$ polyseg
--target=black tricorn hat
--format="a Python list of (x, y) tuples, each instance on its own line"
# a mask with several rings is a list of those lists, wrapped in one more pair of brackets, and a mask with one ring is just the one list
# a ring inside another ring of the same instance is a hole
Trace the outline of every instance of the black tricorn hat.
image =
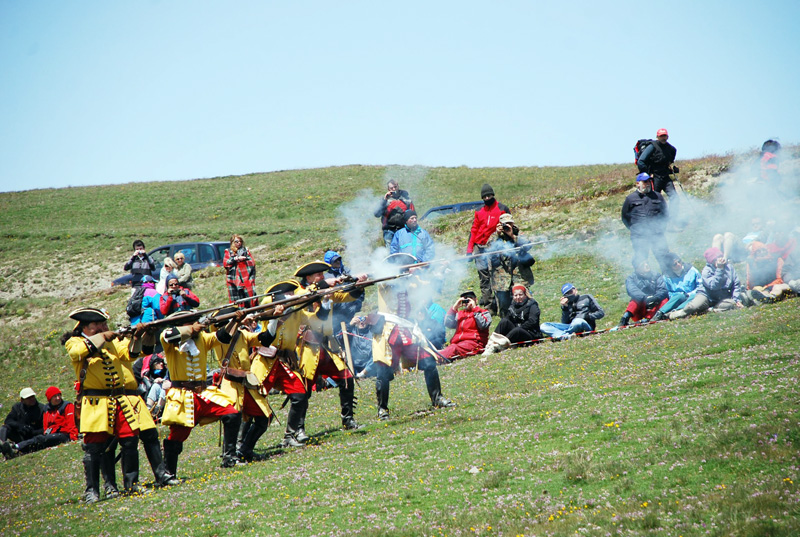
[(77, 321), (76, 328), (82, 323), (99, 322), (103, 322), (109, 319), (108, 313), (102, 309), (91, 307), (81, 307), (70, 312), (69, 317), (71, 319)]
[(325, 272), (331, 269), (331, 266), (327, 263), (320, 261), (313, 261), (302, 266), (295, 272), (294, 276), (302, 278), (321, 272)]
[(266, 292), (270, 294), (276, 295), (293, 293), (297, 289), (301, 286), (297, 281), (291, 280), (287, 280), (274, 284), (268, 288)]

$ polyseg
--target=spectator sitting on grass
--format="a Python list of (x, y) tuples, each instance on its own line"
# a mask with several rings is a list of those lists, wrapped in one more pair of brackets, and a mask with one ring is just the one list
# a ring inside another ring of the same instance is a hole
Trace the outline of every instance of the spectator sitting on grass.
[(13, 405), (3, 424), (0, 428), (0, 449), (6, 459), (15, 457), (17, 450), (16, 445), (43, 433), (43, 414), (46, 406), (37, 401), (36, 394), (32, 388), (26, 387), (20, 391), (20, 401)]
[(526, 286), (522, 284), (517, 284), (512, 289), (512, 300), (506, 315), (498, 324), (491, 336), (483, 354), (487, 355), (503, 350), (513, 344), (528, 342), (542, 338), (542, 334), (540, 330), (540, 309), (536, 300), (532, 298)]
[(146, 399), (146, 404), (154, 419), (160, 418), (166, 403), (166, 394), (171, 384), (169, 380), (169, 374), (164, 357), (160, 354), (155, 354), (150, 359), (148, 368), (142, 371), (142, 377), (147, 379), (146, 383), (149, 384)]
[(712, 247), (703, 252), (707, 263), (701, 273), (702, 284), (695, 297), (686, 304), (682, 309), (670, 312), (668, 316), (670, 320), (674, 320), (695, 314), (701, 313), (712, 308), (716, 311), (723, 311), (743, 307), (741, 300), (741, 285), (735, 270), (732, 265), (718, 248)]
[(631, 299), (619, 323), (620, 327), (628, 325), (630, 320), (647, 323), (655, 315), (658, 309), (668, 302), (668, 290), (662, 275), (652, 271), (648, 261), (644, 259), (636, 261), (634, 273), (627, 277), (625, 282), (626, 290)]
[(491, 313), (477, 305), (477, 295), (472, 291), (463, 292), (460, 297), (448, 311), (445, 317), (445, 326), (456, 330), (452, 337), (449, 345), (440, 351), (440, 355), (451, 360), (481, 353), (484, 349), (489, 337), (489, 329), (492, 320)]
[(43, 413), (43, 432), (29, 439), (10, 445), (11, 451), (11, 457), (21, 454), (25, 454), (55, 446), (78, 439), (78, 432), (74, 415), (74, 405), (63, 400), (61, 390), (54, 386), (50, 386), (46, 391), (45, 396), (48, 400)]
[(746, 260), (746, 285), (747, 291), (745, 301), (751, 301), (756, 304), (763, 303), (770, 303), (783, 298), (784, 293), (791, 291), (791, 287), (782, 280), (783, 267), (786, 260), (779, 254), (781, 249), (774, 244), (767, 245), (754, 240), (749, 247), (750, 252)]
[(689, 263), (684, 263), (676, 253), (669, 253), (670, 264), (664, 277), (669, 295), (669, 300), (659, 310), (653, 317), (653, 321), (659, 321), (666, 317), (668, 313), (681, 309), (696, 296), (697, 292), (701, 285), (701, 276), (699, 271)]
[(594, 297), (588, 294), (580, 295), (573, 283), (565, 283), (561, 288), (562, 296), (560, 303), (562, 311), (561, 323), (548, 322), (541, 325), (540, 329), (542, 333), (554, 339), (569, 339), (576, 334), (596, 330), (596, 321), (604, 317), (605, 312)]

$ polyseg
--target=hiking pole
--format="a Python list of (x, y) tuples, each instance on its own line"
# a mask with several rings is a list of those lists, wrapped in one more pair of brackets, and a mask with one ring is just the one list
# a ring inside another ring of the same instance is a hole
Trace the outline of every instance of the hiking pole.
[(673, 182), (677, 184), (680, 188), (680, 192), (682, 193), (687, 205), (690, 207), (695, 217), (698, 216), (693, 206), (693, 202), (688, 196), (684, 187), (680, 180), (678, 178), (678, 171), (675, 171), (675, 167), (673, 165), (671, 174), (673, 177)]

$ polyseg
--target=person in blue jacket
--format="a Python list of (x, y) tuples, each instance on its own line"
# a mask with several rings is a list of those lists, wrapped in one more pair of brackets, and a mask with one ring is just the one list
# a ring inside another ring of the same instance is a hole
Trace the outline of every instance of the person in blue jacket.
[(671, 252), (669, 255), (669, 267), (663, 276), (668, 290), (669, 299), (652, 318), (653, 322), (661, 320), (666, 317), (669, 312), (680, 310), (690, 301), (694, 298), (702, 283), (700, 272), (691, 263), (684, 263), (678, 255)]
[(398, 230), (393, 237), (390, 248), (390, 254), (403, 253), (408, 254), (413, 256), (421, 262), (425, 262), (433, 260), (435, 256), (435, 246), (428, 232), (419, 227), (417, 213), (413, 210), (407, 210), (404, 215), (405, 221), (404, 227)]

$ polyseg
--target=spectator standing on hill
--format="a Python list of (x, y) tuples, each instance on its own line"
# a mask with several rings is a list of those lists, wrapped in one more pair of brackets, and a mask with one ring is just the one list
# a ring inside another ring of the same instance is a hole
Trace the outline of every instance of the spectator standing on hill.
[(668, 213), (666, 203), (661, 195), (653, 190), (651, 177), (646, 173), (639, 173), (636, 178), (636, 191), (628, 195), (623, 204), (621, 212), (621, 218), (624, 224), (630, 231), (630, 236), (634, 254), (632, 264), (637, 265), (648, 257), (651, 248), (663, 274), (668, 268), (668, 257), (669, 249), (664, 235)]
[(712, 247), (703, 252), (707, 263), (701, 273), (702, 284), (695, 297), (691, 300), (681, 309), (669, 313), (669, 319), (673, 320), (700, 313), (712, 308), (719, 312), (743, 307), (741, 300), (742, 289), (739, 279), (733, 266), (718, 248)]
[(530, 254), (530, 241), (521, 234), (513, 219), (512, 215), (505, 213), (500, 215), (499, 222), (496, 227), (496, 233), (486, 249), (491, 252), (497, 252), (487, 257), (488, 261), (492, 288), (494, 295), (493, 311), (497, 311), (500, 316), (504, 316), (512, 300), (511, 296), (513, 287), (518, 284), (524, 284), (529, 288), (533, 287), (534, 279), (531, 268), (536, 261)]
[(670, 253), (669, 257), (670, 261), (670, 268), (663, 275), (669, 296), (669, 300), (656, 313), (651, 320), (658, 321), (666, 317), (671, 311), (680, 310), (690, 301), (696, 296), (697, 292), (701, 285), (701, 275), (699, 271), (689, 263), (684, 263), (678, 255), (674, 253)]
[(162, 315), (166, 317), (175, 312), (180, 311), (188, 311), (200, 305), (200, 299), (191, 291), (180, 286), (177, 275), (172, 274), (167, 277), (167, 292), (160, 297), (160, 310)]
[(139, 287), (143, 277), (147, 275), (151, 277), (156, 268), (156, 264), (152, 257), (146, 253), (145, 246), (142, 240), (138, 239), (133, 242), (133, 253), (130, 259), (124, 265), (123, 269), (132, 273), (131, 287)]
[(420, 262), (424, 262), (431, 261), (435, 256), (435, 246), (428, 232), (419, 226), (416, 210), (410, 209), (404, 213), (404, 226), (395, 232), (390, 247), (390, 254), (403, 253), (414, 256)]
[(164, 259), (163, 265), (160, 271), (159, 281), (157, 282), (156, 287), (157, 292), (162, 295), (167, 292), (167, 278), (173, 274), (177, 278), (177, 274), (175, 270), (176, 266), (175, 262), (169, 256)]
[(562, 311), (561, 323), (543, 323), (540, 328), (542, 333), (554, 339), (568, 339), (579, 333), (596, 330), (596, 321), (604, 317), (605, 312), (594, 297), (588, 294), (580, 295), (573, 283), (565, 283), (561, 288), (562, 296), (560, 303)]
[(647, 260), (642, 260), (635, 267), (634, 273), (628, 276), (625, 283), (626, 291), (631, 299), (622, 317), (618, 326), (627, 326), (629, 321), (640, 322), (647, 322), (654, 317), (659, 309), (667, 303), (669, 295), (666, 283), (662, 275), (652, 271)]
[(36, 398), (36, 394), (32, 388), (26, 387), (20, 391), (20, 401), (14, 404), (0, 429), (0, 449), (7, 459), (16, 456), (16, 444), (29, 440), (43, 433), (43, 414), (45, 410), (45, 405), (38, 402)]
[(660, 193), (666, 193), (669, 199), (671, 216), (680, 228), (686, 225), (679, 220), (679, 198), (673, 180), (669, 174), (678, 173), (679, 169), (674, 164), (677, 151), (675, 147), (668, 143), (669, 136), (666, 128), (662, 128), (657, 131), (656, 139), (642, 151), (637, 163), (638, 168), (640, 172), (649, 174), (653, 180), (653, 191)]
[[(255, 285), (256, 269), (254, 260), (249, 250), (245, 247), (244, 240), (240, 235), (236, 234), (231, 236), (230, 247), (224, 251), (223, 265), (226, 270), (226, 281), (230, 303), (246, 298), (255, 296)], [(257, 298), (245, 302), (241, 305), (246, 308), (255, 307), (258, 303)]]
[(440, 351), (440, 355), (448, 359), (457, 359), (481, 353), (484, 349), (489, 337), (489, 328), (493, 318), (489, 311), (478, 306), (476, 302), (477, 296), (472, 290), (461, 294), (459, 298), (447, 312), (445, 319), (445, 326), (455, 330), (449, 345)]
[(163, 317), (160, 310), (160, 301), (161, 295), (155, 290), (156, 282), (150, 275), (143, 277), (140, 288), (132, 296), (128, 304), (127, 309), (131, 322), (131, 326), (135, 326), (141, 322), (150, 322)]
[[(484, 184), (481, 190), (481, 197), (485, 206), (475, 212), (467, 248), (467, 254), (482, 254), (488, 252), (488, 244), (496, 230), (502, 214), (506, 213), (510, 214), (509, 208), (495, 199), (495, 192), (489, 184)], [(492, 288), (489, 261), (485, 256), (474, 258), (480, 284), (481, 295), (479, 305), (488, 308), (495, 314), (497, 313)]]
[(185, 254), (182, 252), (177, 252), (174, 257), (175, 267), (174, 271), (177, 275), (181, 286), (191, 290), (193, 286), (192, 269), (191, 265), (185, 262)]
[(384, 243), (387, 249), (391, 248), (392, 241), (395, 233), (405, 225), (405, 219), (404, 215), (406, 210), (415, 210), (414, 205), (407, 191), (399, 189), (399, 185), (396, 180), (392, 179), (387, 182), (387, 190), (373, 216), (381, 219)]
[(778, 154), (781, 149), (781, 145), (778, 141), (770, 139), (764, 142), (762, 145), (759, 161), (759, 174), (760, 180), (767, 184), (770, 188), (779, 189), (781, 181), (778, 170)]

